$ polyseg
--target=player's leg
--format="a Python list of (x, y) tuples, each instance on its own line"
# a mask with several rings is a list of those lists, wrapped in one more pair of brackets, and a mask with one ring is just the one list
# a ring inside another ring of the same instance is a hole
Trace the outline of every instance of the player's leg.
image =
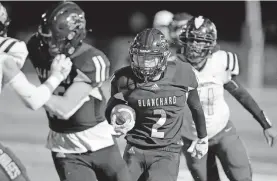
[(29, 177), (27, 175), (26, 169), (20, 160), (9, 148), (5, 147), (1, 144), (0, 145), (0, 181), (10, 181), (14, 180), (19, 181), (30, 181)]
[(143, 177), (145, 161), (144, 154), (143, 150), (137, 148), (128, 144), (127, 144), (125, 148), (123, 157), (129, 169), (131, 177), (133, 181), (137, 181), (142, 175)]
[(92, 164), (94, 165), (95, 170), (98, 181), (132, 181), (131, 178), (129, 170), (127, 166), (120, 153), (116, 140), (114, 145), (91, 153), (87, 155), (88, 159), (92, 160)]
[(190, 153), (187, 152), (187, 150), (190, 146), (192, 142), (192, 141), (184, 137), (182, 137), (184, 145), (182, 149), (184, 155), (186, 159), (186, 163), (191, 174), (195, 181), (220, 181), (220, 179), (218, 169), (216, 162), (215, 151), (214, 152), (215, 148), (214, 146), (209, 146), (209, 150), (208, 152), (203, 158), (199, 159), (192, 157)]
[(145, 181), (177, 181), (179, 171), (180, 157), (180, 151), (179, 153), (171, 152), (156, 150), (145, 150), (144, 152), (148, 170), (145, 173)]
[(228, 123), (228, 127), (225, 128), (224, 135), (220, 141), (218, 145), (217, 155), (219, 159), (226, 174), (230, 181), (252, 181), (252, 171), (248, 155), (247, 154), (246, 150), (241, 140), (237, 134), (236, 135), (236, 130), (232, 123), (230, 123), (232, 122)]
[(56, 169), (60, 179), (60, 181), (97, 181), (94, 170), (91, 167), (90, 163), (85, 160), (83, 154), (66, 154), (62, 153), (52, 152), (52, 156), (55, 166)]

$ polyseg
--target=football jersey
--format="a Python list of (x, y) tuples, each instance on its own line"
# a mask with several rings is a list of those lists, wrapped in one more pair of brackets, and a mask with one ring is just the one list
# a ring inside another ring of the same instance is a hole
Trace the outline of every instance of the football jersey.
[[(229, 108), (225, 100), (224, 95), (224, 84), (228, 83), (231, 79), (233, 75), (239, 75), (239, 67), (237, 55), (233, 53), (220, 50), (212, 54), (212, 56), (208, 58), (203, 68), (199, 71), (194, 69), (196, 76), (198, 80), (198, 91), (200, 99), (205, 115), (206, 121), (207, 131), (209, 138), (211, 138), (221, 131), (227, 124), (230, 116)], [(190, 139), (197, 139), (197, 134), (195, 126), (192, 118), (188, 116), (188, 120), (184, 124), (183, 135)]]
[(112, 90), (118, 90), (114, 92), (122, 93), (123, 97), (136, 112), (136, 122), (134, 128), (127, 133), (126, 138), (127, 142), (138, 147), (145, 148), (158, 148), (177, 145), (181, 135), (181, 127), (183, 123), (184, 115), (184, 107), (186, 103), (188, 90), (197, 88), (197, 81), (194, 73), (190, 65), (186, 63), (182, 63), (178, 61), (174, 61), (172, 62), (168, 62), (168, 66), (166, 70), (163, 74), (160, 80), (146, 83), (139, 80), (137, 78), (134, 74), (130, 66), (122, 68), (115, 73), (112, 82)]
[[(56, 89), (53, 94), (62, 96), (71, 85), (76, 81), (82, 81), (94, 85), (102, 82), (109, 78), (109, 68), (110, 64), (106, 56), (99, 50), (87, 44), (83, 43), (82, 45), (71, 58), (73, 64), (72, 69), (69, 75)], [(48, 111), (46, 110), (49, 121), (49, 125), (52, 130), (59, 133), (72, 133), (85, 130), (92, 127), (105, 120), (105, 116), (104, 113), (106, 101), (104, 96), (100, 88), (98, 88), (101, 99), (96, 99), (94, 94), (90, 96), (90, 100), (84, 103), (79, 110), (78, 110), (66, 121), (62, 120)], [(51, 58), (48, 52), (48, 46), (41, 44), (40, 40), (35, 34), (30, 40), (27, 45), (30, 53), (29, 57), (37, 72), (39, 78), (42, 83), (49, 77), (50, 73), (51, 62)]]
[[(7, 37), (0, 37), (0, 52), (6, 53), (9, 55), (13, 56), (14, 58), (13, 60), (15, 61), (20, 69), (22, 68), (25, 62), (27, 55), (28, 57), (28, 51), (25, 42), (13, 38)], [(2, 63), (6, 60), (0, 57), (0, 94), (3, 87), (4, 86), (2, 81), (3, 78)]]

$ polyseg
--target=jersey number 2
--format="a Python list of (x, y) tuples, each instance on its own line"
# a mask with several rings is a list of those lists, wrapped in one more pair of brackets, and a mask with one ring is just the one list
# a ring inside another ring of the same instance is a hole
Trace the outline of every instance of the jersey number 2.
[(151, 132), (151, 137), (158, 138), (164, 138), (164, 132), (159, 132), (158, 129), (159, 128), (163, 126), (165, 124), (166, 120), (166, 114), (165, 110), (161, 109), (155, 109), (153, 113), (155, 115), (160, 115), (160, 117), (157, 122), (153, 125)]

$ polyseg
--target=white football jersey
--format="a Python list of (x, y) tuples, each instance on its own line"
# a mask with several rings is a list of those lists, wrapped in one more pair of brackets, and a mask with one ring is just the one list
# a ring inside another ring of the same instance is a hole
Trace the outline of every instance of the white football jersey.
[(28, 51), (25, 42), (12, 38), (8, 37), (0, 37), (0, 93), (3, 86), (2, 80), (3, 78), (3, 69), (2, 71), (3, 65), (2, 67), (4, 60), (5, 62), (5, 58), (1, 58), (1, 53), (6, 53), (14, 57), (14, 60), (17, 64), (19, 68), (22, 68), (28, 55)]
[[(198, 88), (197, 88), (202, 106), (203, 110), (205, 114), (206, 122), (208, 137), (211, 138), (224, 129), (229, 119), (230, 115), (230, 111), (228, 106), (224, 98), (224, 84), (228, 83), (231, 79), (233, 75), (239, 75), (239, 68), (237, 55), (233, 53), (220, 50), (212, 54), (212, 55), (207, 61), (203, 69), (200, 71), (195, 70), (195, 73), (198, 80)], [(190, 116), (187, 121), (186, 119), (184, 122), (183, 136), (184, 136), (190, 139), (197, 139), (197, 134), (195, 126), (193, 120)]]

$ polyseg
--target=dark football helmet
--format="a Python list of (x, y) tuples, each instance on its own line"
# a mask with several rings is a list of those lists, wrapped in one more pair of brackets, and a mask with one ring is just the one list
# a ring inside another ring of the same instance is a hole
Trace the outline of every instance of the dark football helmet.
[(39, 26), (38, 31), (43, 40), (49, 47), (49, 53), (54, 56), (58, 54), (64, 54), (68, 56), (72, 55), (76, 50), (82, 43), (86, 36), (86, 21), (84, 12), (76, 3), (64, 1), (55, 6), (42, 15), (41, 22)]
[(191, 19), (187, 24), (187, 25), (182, 28), (181, 33), (179, 36), (180, 43), (181, 43), (183, 47), (182, 52), (184, 55), (187, 61), (189, 61), (194, 67), (199, 68), (199, 66), (203, 65), (209, 55), (211, 55), (213, 51), (216, 47), (217, 41), (217, 32), (215, 24), (210, 20), (207, 18), (202, 17), (204, 16), (199, 16)]
[(0, 3), (0, 36), (6, 37), (7, 35), (8, 28), (10, 24), (11, 21), (8, 15), (6, 8)]
[(131, 66), (134, 73), (138, 78), (146, 82), (151, 81), (158, 75), (165, 71), (167, 64), (167, 59), (170, 54), (169, 45), (163, 33), (155, 28), (146, 29), (138, 34), (137, 35), (134, 40), (130, 47), (129, 52), (131, 62)]
[(169, 31), (170, 37), (173, 43), (179, 43), (179, 36), (181, 33), (182, 27), (185, 26), (190, 19), (194, 17), (193, 16), (187, 13), (183, 12), (184, 13), (178, 13), (174, 15), (172, 20), (170, 24), (169, 25)]

